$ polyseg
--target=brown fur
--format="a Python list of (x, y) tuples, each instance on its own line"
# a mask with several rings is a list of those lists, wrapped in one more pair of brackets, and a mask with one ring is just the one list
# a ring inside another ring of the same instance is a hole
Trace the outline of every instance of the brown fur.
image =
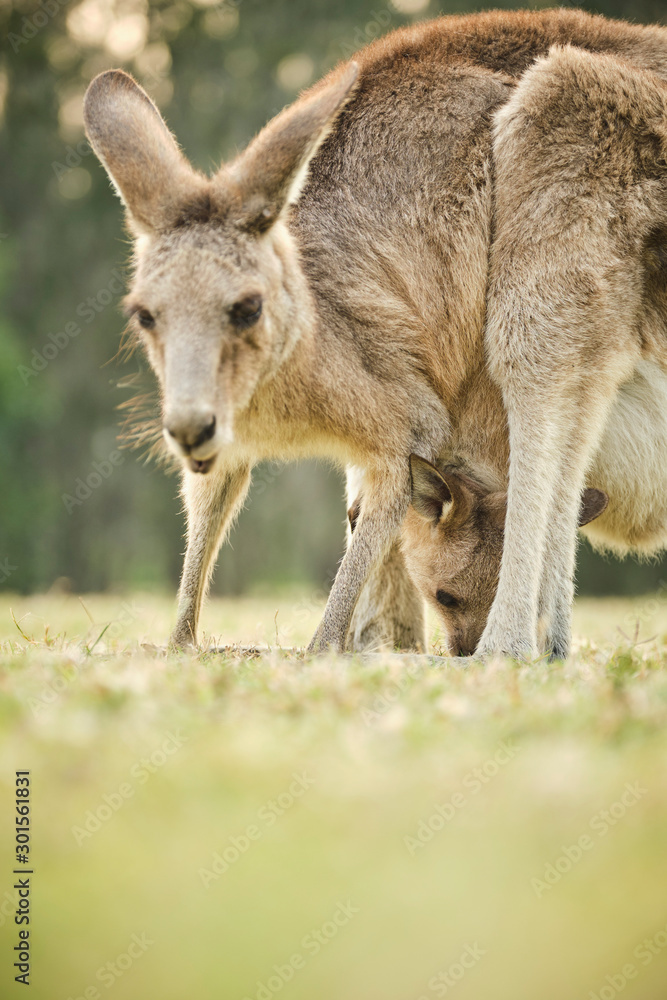
[[(484, 629), (497, 588), (503, 550), (507, 497), (506, 491), (491, 489), (457, 467), (434, 467), (418, 456), (411, 456), (412, 484), (412, 502), (403, 526), (402, 543), (407, 570), (418, 590), (437, 611), (445, 628), (447, 645), (454, 655), (468, 656), (474, 653)], [(602, 515), (608, 504), (608, 496), (601, 490), (589, 488), (583, 492), (578, 524), (583, 527)]]
[[(483, 342), (488, 253), (491, 237), (491, 124), (493, 111), (507, 101), (520, 74), (555, 43), (569, 41), (595, 51), (614, 51), (657, 72), (667, 72), (667, 32), (610, 22), (571, 10), (488, 14), (442, 19), (395, 33), (362, 51), (355, 66), (341, 65), (267, 126), (242, 154), (209, 180), (188, 166), (148, 97), (122, 72), (105, 73), (91, 83), (84, 106), (88, 135), (122, 195), (137, 242), (137, 267), (127, 305), (135, 322), (148, 315), (153, 325), (140, 333), (160, 383), (166, 439), (184, 463), (184, 494), (188, 511), (188, 546), (174, 643), (195, 640), (200, 603), (219, 543), (247, 488), (249, 468), (262, 458), (321, 454), (361, 470), (363, 506), (313, 647), (342, 649), (360, 590), (383, 558), (397, 573), (396, 536), (409, 502), (408, 455), (416, 451), (432, 460), (466, 438), (492, 470), (508, 452), (500, 422), (496, 434), (478, 434), (469, 401), (497, 413), (498, 391), (486, 377)], [(246, 328), (233, 324), (240, 308), (261, 296), (264, 312)], [(398, 600), (413, 614), (414, 593), (397, 587)]]
[[(487, 336), (490, 369), (503, 391), (508, 417), (511, 451), (505, 543), (497, 594), (479, 648), (532, 656), (539, 648), (538, 621), (546, 620), (545, 647), (559, 656), (566, 655), (569, 645), (579, 496), (594, 461), (606, 476), (611, 466), (598, 453), (622, 386), (633, 380), (643, 360), (664, 371), (667, 360), (667, 286), (647, 264), (646, 251), (667, 222), (667, 90), (664, 80), (609, 55), (591, 55), (569, 47), (554, 52), (526, 73), (514, 96), (498, 116), (494, 149), (497, 183), (497, 231), (492, 251)], [(623, 455), (628, 470), (608, 486), (596, 481), (610, 495), (610, 509), (636, 475), (636, 454)], [(655, 441), (663, 454), (657, 468), (665, 468), (664, 441)]]
[[(555, 51), (527, 73), (509, 103), (499, 114), (495, 147), (497, 195), (496, 236), (493, 246), (487, 339), (491, 366), (509, 410), (512, 451), (508, 493), (495, 494), (508, 506), (506, 535), (486, 511), (483, 495), (457, 534), (446, 522), (430, 524), (410, 512), (404, 527), (404, 546), (413, 577), (432, 602), (438, 589), (452, 590), (457, 599), (456, 613), (444, 612), (455, 641), (461, 634), (482, 650), (530, 655), (542, 649), (563, 657), (568, 649), (578, 503), (585, 481), (605, 491), (584, 495), (596, 517), (586, 532), (595, 544), (622, 552), (655, 552), (667, 546), (667, 428), (664, 415), (667, 405), (667, 275), (662, 248), (667, 242), (667, 87), (662, 79), (609, 56), (588, 55), (570, 47)], [(463, 459), (475, 468), (475, 453), (464, 441)], [(505, 463), (497, 464), (498, 481), (504, 490)], [(607, 511), (599, 501), (605, 492), (610, 497)]]

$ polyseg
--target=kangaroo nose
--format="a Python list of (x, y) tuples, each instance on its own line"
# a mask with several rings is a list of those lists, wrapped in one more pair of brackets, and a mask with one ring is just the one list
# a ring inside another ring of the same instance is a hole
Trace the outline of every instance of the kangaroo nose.
[(458, 645), (458, 651), (457, 655), (460, 657), (466, 657), (473, 656), (476, 648), (477, 643), (469, 641), (461, 640)]
[(180, 420), (171, 419), (166, 422), (166, 428), (168, 433), (181, 447), (187, 454), (209, 440), (214, 436), (216, 425), (216, 415), (207, 414), (196, 417), (191, 416)]
[(463, 636), (459, 633), (450, 636), (448, 644), (451, 655), (459, 657), (466, 657), (472, 655), (475, 647)]

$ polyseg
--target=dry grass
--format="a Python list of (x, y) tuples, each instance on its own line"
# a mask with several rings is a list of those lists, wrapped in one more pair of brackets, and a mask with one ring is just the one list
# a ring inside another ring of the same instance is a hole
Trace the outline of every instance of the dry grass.
[[(464, 1000), (608, 1000), (619, 991), (632, 1000), (664, 1000), (667, 969), (665, 886), (667, 879), (667, 605), (663, 598), (579, 603), (576, 653), (568, 664), (416, 665), (393, 658), (305, 660), (275, 649), (252, 661), (222, 655), (164, 658), (141, 646), (165, 640), (173, 609), (171, 601), (153, 596), (75, 598), (54, 596), (3, 599), (0, 605), (1, 780), (9, 818), (14, 770), (32, 770), (34, 838), (33, 998), (48, 1000), (111, 995), (119, 1000), (244, 1000), (420, 1000), (452, 995)], [(217, 644), (265, 642), (301, 646), (317, 622), (319, 602), (296, 595), (210, 603), (204, 627)], [(118, 976), (104, 966), (126, 951), (134, 934), (154, 942)], [(14, 925), (4, 919), (3, 995), (23, 995), (10, 981)], [(2, 841), (3, 894), (11, 888), (11, 821)], [(215, 873), (215, 853), (227, 858), (227, 870)], [(621, 984), (630, 962), (637, 975)]]

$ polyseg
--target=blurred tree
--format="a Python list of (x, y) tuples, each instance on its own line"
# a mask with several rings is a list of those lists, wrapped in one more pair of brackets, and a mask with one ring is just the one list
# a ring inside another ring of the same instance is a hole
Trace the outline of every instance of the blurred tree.
[[(82, 132), (82, 97), (89, 80), (102, 69), (120, 65), (133, 73), (153, 96), (193, 162), (206, 171), (244, 145), (269, 117), (331, 66), (382, 33), (423, 16), (479, 9), (476, 4), (443, 4), (421, 0), (227, 0), (81, 0), (1, 0), (0, 5), (0, 291), (4, 305), (0, 319), (0, 586), (20, 590), (43, 589), (66, 577), (77, 590), (148, 586), (174, 587), (183, 545), (176, 480), (127, 451), (117, 456), (118, 404), (131, 393), (117, 386), (145, 366), (137, 356), (123, 366), (116, 358), (123, 323), (117, 308), (129, 249), (118, 203)], [(332, 576), (342, 549), (344, 509), (341, 475), (315, 462), (293, 467), (259, 469), (247, 508), (221, 560), (215, 588), (229, 592), (296, 581), (320, 587)], [(650, 588), (661, 578), (662, 565), (608, 564), (584, 551), (581, 578), (585, 591), (625, 592)], [(589, 10), (646, 21), (661, 20), (663, 4), (617, 0)]]

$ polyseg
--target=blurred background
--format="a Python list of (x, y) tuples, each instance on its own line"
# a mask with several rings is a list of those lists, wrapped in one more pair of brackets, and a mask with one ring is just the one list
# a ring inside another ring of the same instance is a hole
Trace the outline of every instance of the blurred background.
[[(0, 588), (16, 591), (173, 589), (178, 579), (183, 543), (177, 480), (132, 451), (118, 452), (119, 406), (151, 377), (138, 355), (124, 363), (116, 357), (124, 324), (119, 309), (130, 250), (123, 228), (121, 207), (83, 135), (82, 97), (90, 79), (103, 69), (119, 65), (132, 72), (155, 100), (195, 166), (208, 171), (243, 146), (264, 123), (315, 79), (378, 35), (420, 18), (479, 9), (477, 4), (420, 0), (82, 0), (0, 0)], [(342, 474), (320, 463), (260, 466), (244, 512), (219, 564), (213, 591), (238, 594), (295, 585), (326, 586), (342, 552), (345, 510)], [(603, 560), (583, 547), (580, 560), (579, 591), (591, 594), (632, 594), (652, 589), (661, 584), (664, 563)], [(621, 0), (582, 7), (592, 11), (644, 22), (664, 20), (667, 8), (660, 0)]]

